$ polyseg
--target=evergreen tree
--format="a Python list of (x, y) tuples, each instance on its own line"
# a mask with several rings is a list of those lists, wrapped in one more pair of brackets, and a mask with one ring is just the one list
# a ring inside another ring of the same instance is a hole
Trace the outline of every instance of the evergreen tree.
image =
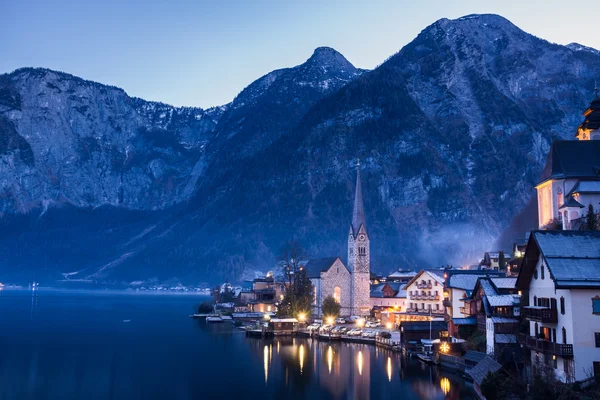
[(277, 315), (281, 317), (285, 316), (296, 317), (303, 313), (307, 317), (311, 314), (313, 295), (313, 286), (302, 264), (306, 261), (307, 257), (301, 246), (296, 242), (291, 241), (286, 244), (283, 249), (279, 259), (279, 263), (287, 280), (284, 297), (281, 302), (278, 308)]
[(322, 306), (322, 310), (323, 314), (327, 317), (331, 317), (336, 318), (340, 315), (341, 307), (340, 303), (331, 295), (326, 297), (323, 301)]
[(592, 204), (590, 204), (588, 208), (588, 211), (586, 217), (586, 230), (596, 230), (598, 226), (597, 216), (596, 215)]

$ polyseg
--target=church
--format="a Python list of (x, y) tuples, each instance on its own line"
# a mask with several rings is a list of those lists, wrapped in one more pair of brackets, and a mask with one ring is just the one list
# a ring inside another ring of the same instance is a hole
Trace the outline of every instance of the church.
[(307, 275), (314, 287), (313, 315), (322, 316), (321, 306), (324, 299), (331, 295), (341, 304), (341, 315), (346, 316), (355, 315), (364, 316), (369, 314), (370, 310), (370, 241), (366, 226), (360, 175), (361, 170), (357, 169), (356, 183), (353, 214), (348, 236), (348, 266), (338, 257), (333, 257), (310, 260), (306, 265)]

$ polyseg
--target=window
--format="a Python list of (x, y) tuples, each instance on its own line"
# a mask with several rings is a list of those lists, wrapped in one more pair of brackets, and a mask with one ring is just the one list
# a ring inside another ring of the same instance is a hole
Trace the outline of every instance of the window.
[(534, 325), (534, 335), (537, 339), (539, 335), (539, 327), (537, 321)]
[(600, 376), (600, 362), (596, 361), (594, 361), (593, 364), (593, 370), (594, 376)]
[(560, 311), (563, 316), (565, 313), (565, 301), (564, 297), (561, 296), (560, 301)]
[(536, 279), (537, 281), (538, 276), (537, 272), (537, 268), (535, 269), (534, 270), (534, 274), (533, 272), (534, 279)]
[(595, 332), (595, 347), (600, 347), (600, 332)]
[(557, 359), (556, 355), (552, 355), (553, 363), (553, 368), (556, 369), (557, 367)]
[(566, 335), (566, 330), (564, 326), (562, 329), (562, 340), (563, 344), (567, 344)]
[(336, 267), (336, 273), (340, 274), (339, 273), (339, 267)]
[(597, 296), (593, 298), (592, 299), (593, 313), (596, 314), (600, 314), (600, 296)]
[(564, 196), (561, 188), (558, 188), (557, 191), (557, 208), (559, 208), (563, 205), (564, 201)]
[(439, 310), (440, 309), (439, 304), (436, 304), (436, 310)]
[(544, 278), (544, 273), (545, 269), (543, 263), (541, 266), (541, 279), (544, 280), (545, 276)]
[(341, 294), (341, 290), (339, 286), (337, 286), (334, 288), (334, 292), (333, 296), (335, 300), (339, 303), (340, 302)]
[(360, 247), (358, 248), (359, 252), (360, 257), (361, 256), (365, 256), (366, 254), (366, 248), (364, 247)]
[(552, 342), (556, 343), (557, 339), (556, 338), (556, 330), (554, 327), (552, 330)]
[(352, 248), (350, 248), (350, 256), (353, 256), (354, 254), (354, 249)]
[(533, 301), (534, 304), (532, 305), (536, 306), (538, 305), (537, 300), (537, 296), (534, 296)]

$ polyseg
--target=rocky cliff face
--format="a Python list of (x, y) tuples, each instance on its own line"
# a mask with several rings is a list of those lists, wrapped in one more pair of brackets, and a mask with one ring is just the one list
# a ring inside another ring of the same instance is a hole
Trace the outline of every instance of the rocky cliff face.
[[(368, 227), (372, 242), (373, 268), (384, 273), (400, 266), (416, 267), (465, 262), (480, 256), (530, 199), (552, 138), (572, 138), (591, 95), (595, 78), (600, 75), (600, 53), (580, 45), (559, 46), (527, 34), (499, 15), (475, 15), (453, 20), (441, 20), (423, 30), (416, 39), (372, 72), (359, 71), (333, 49), (319, 48), (305, 64), (267, 74), (244, 89), (229, 106), (212, 110), (180, 109), (127, 97), (123, 91), (44, 70), (20, 70), (0, 78), (0, 188), (4, 232), (16, 232), (3, 237), (0, 253), (8, 265), (28, 271), (42, 259), (49, 276), (106, 281), (161, 280), (235, 279), (246, 269), (269, 268), (280, 245), (292, 236), (302, 241), (313, 256), (345, 254), (344, 245), (351, 213), (355, 163), (360, 156)], [(85, 231), (105, 246), (91, 257), (60, 258), (66, 248), (93, 246), (81, 237)], [(47, 200), (67, 202), (77, 207), (51, 208), (39, 219), (35, 213), (17, 214)], [(118, 208), (85, 209), (101, 204), (122, 205)], [(77, 228), (72, 230), (60, 225), (66, 218)], [(64, 240), (55, 240), (51, 232), (60, 231)], [(12, 254), (18, 247), (21, 257)]]
[(195, 184), (194, 167), (213, 131), (220, 116), (226, 107), (207, 110), (195, 108), (177, 108), (162, 104), (129, 97), (123, 90), (83, 80), (70, 75), (49, 70), (24, 68), (0, 78), (0, 136), (8, 138), (8, 145), (0, 147), (0, 212), (22, 212), (53, 202), (70, 203), (77, 206), (95, 206), (107, 204), (135, 209), (159, 209), (179, 202), (189, 197)]

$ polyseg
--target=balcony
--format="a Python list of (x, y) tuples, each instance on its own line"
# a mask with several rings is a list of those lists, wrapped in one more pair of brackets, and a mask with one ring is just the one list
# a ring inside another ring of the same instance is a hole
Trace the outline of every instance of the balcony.
[(556, 343), (541, 339), (538, 339), (528, 335), (520, 333), (518, 335), (518, 339), (519, 343), (524, 345), (532, 350), (540, 352), (553, 354), (565, 358), (569, 358), (573, 357), (573, 344), (562, 344)]
[(523, 307), (523, 315), (526, 319), (530, 320), (537, 321), (544, 323), (557, 323), (558, 316), (557, 315), (557, 309), (553, 308), (529, 307)]
[(432, 288), (432, 284), (430, 283), (417, 283), (417, 288), (420, 289), (430, 289)]

